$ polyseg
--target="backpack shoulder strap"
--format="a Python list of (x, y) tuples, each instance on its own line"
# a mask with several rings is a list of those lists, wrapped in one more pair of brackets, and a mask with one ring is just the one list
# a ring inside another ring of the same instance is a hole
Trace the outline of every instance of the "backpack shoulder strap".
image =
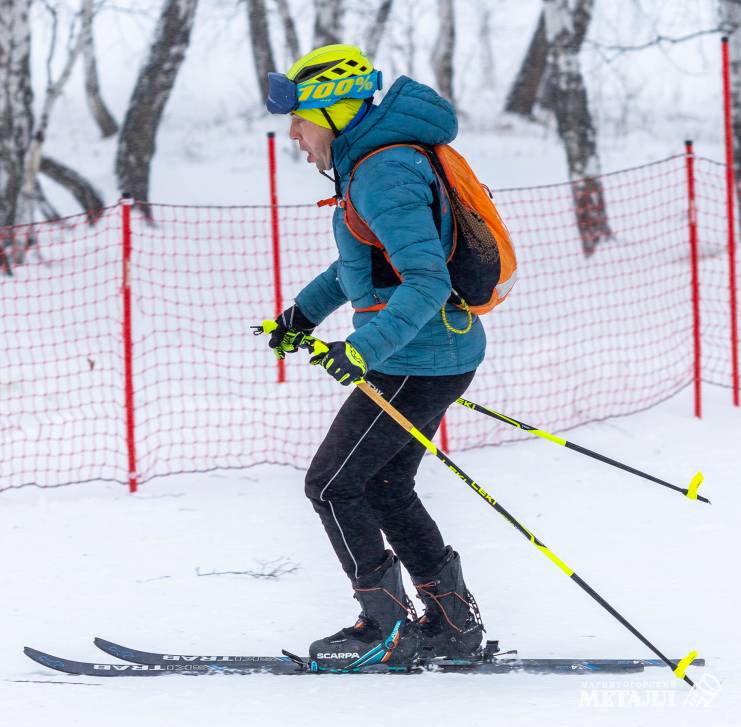
[[(344, 198), (340, 204), (345, 212), (345, 223), (352, 235), (362, 243), (369, 244), (384, 250), (384, 246), (372, 231), (352, 203), (350, 192), (352, 183), (356, 172), (363, 162), (381, 152), (393, 148), (405, 147), (414, 149), (425, 155), (429, 160), (434, 173), (439, 177), (441, 176), (434, 159), (435, 155), (431, 150), (421, 145), (410, 143), (398, 143), (380, 147), (370, 152), (357, 161), (351, 172), (345, 192)], [(443, 185), (445, 186), (445, 180), (442, 176)]]

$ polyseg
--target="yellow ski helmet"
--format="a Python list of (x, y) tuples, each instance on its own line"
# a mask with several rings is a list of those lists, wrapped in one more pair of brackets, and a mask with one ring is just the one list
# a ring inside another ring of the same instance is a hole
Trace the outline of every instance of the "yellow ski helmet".
[(293, 64), (286, 74), (269, 74), (269, 87), (268, 110), (274, 113), (293, 113), (315, 124), (338, 132), (345, 128), (355, 116), (366, 98), (370, 98), (382, 86), (382, 75), (357, 46), (333, 44), (318, 48), (305, 55)]

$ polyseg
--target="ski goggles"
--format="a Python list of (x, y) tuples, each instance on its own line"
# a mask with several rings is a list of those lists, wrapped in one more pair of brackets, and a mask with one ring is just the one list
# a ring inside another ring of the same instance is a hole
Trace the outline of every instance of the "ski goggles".
[(297, 83), (281, 73), (268, 72), (268, 96), (266, 104), (268, 112), (275, 114), (286, 114), (299, 109), (312, 109), (328, 107), (344, 99), (366, 99), (382, 88), (382, 71), (375, 70), (368, 74), (330, 81)]

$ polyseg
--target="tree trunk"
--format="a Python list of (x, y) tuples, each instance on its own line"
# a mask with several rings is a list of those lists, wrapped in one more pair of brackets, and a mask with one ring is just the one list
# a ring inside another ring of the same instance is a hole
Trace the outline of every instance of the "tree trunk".
[(247, 0), (247, 9), (250, 35), (254, 64), (263, 104), (267, 102), (268, 88), (267, 74), (276, 70), (270, 39), (269, 28), (265, 4), (265, 0)]
[[(577, 56), (581, 50), (591, 18), (593, 5), (593, 0), (577, 0), (573, 13), (573, 21), (571, 45), (572, 53)], [(535, 103), (542, 108), (555, 113), (554, 104), (554, 94), (552, 68), (547, 64), (540, 83)], [(546, 50), (548, 53), (548, 43), (546, 39)], [(574, 0), (569, 0), (570, 6)]]
[[(552, 111), (553, 107), (552, 79), (548, 69), (548, 57), (549, 45), (546, 37), (544, 12), (541, 12), (533, 35), (517, 75), (507, 97), (504, 110), (531, 119), (536, 105)], [(584, 15), (583, 3), (579, 3), (575, 12), (573, 45), (576, 53), (580, 51), (590, 19)]]
[(30, 44), (31, 34), (29, 20), (30, 0), (0, 0), (0, 269), (8, 275), (12, 275), (12, 263), (5, 250), (15, 248), (15, 231), (2, 228), (15, 225), (25, 175), (25, 163), (33, 129), (33, 96), (30, 75)]
[(720, 0), (719, 7), (721, 21), (726, 28), (729, 40), (730, 73), (731, 77), (731, 105), (733, 148), (733, 162), (736, 184), (736, 193), (741, 205), (741, 4), (736, 0)]
[(108, 109), (102, 97), (99, 84), (93, 33), (93, 0), (84, 0), (81, 11), (82, 19), (83, 55), (84, 59), (85, 87), (87, 103), (92, 115), (100, 130), (102, 138), (108, 138), (118, 133), (118, 125), (115, 119)]
[(287, 0), (276, 0), (278, 10), (284, 30), (285, 37), (291, 59), (291, 63), (295, 62), (301, 56), (299, 40), (295, 24)]
[(54, 48), (56, 44), (56, 10), (51, 5), (54, 16), (54, 34), (51, 42), (47, 65), (47, 83), (41, 112), (26, 157), (24, 176), (24, 181), (16, 213), (16, 223), (34, 223), (37, 204), (37, 178), (41, 163), (43, 146), (53, 107), (56, 101), (60, 97), (83, 47), (83, 38), (80, 34), (74, 43), (70, 45), (65, 63), (58, 78), (54, 80), (51, 75), (51, 64)]
[[(33, 132), (32, 89), (30, 75), (30, 46), (31, 34), (29, 20), (29, 10), (32, 0), (0, 0), (0, 227), (16, 224), (16, 214), (25, 175), (25, 163)], [(0, 237), (0, 252), (5, 245)]]
[(589, 109), (587, 94), (579, 63), (579, 48), (590, 19), (594, 0), (577, 0), (576, 10), (572, 11), (567, 0), (543, 0), (546, 38), (548, 45), (548, 73), (550, 77), (549, 90), (556, 119), (558, 132), (566, 152), (579, 231), (585, 256), (591, 255), (599, 241), (610, 237), (610, 233), (601, 181), (599, 177), (600, 167), (596, 141), (596, 132)]
[[(190, 36), (198, 0), (165, 0), (147, 62), (140, 72), (129, 105), (120, 135), (116, 161), (116, 173), (120, 190), (131, 193), (136, 201), (148, 203), (149, 193), (150, 165), (156, 149), (156, 135), (161, 118), (189, 44)], [(151, 219), (151, 207), (146, 204), (141, 207), (147, 219)]]
[(314, 0), (315, 12), (314, 33), (313, 47), (315, 48), (330, 44), (342, 43), (342, 25), (345, 9), (344, 4), (344, 0)]
[(59, 220), (62, 216), (58, 209), (48, 200), (44, 191), (37, 178), (36, 185), (36, 196), (38, 207), (41, 213), (46, 221)]
[(482, 76), (488, 79), (487, 83), (480, 87), (477, 94), (477, 111), (473, 112), (476, 117), (480, 116), (481, 122), (488, 126), (494, 115), (494, 109), (497, 103), (496, 93), (497, 75), (496, 58), (492, 41), (492, 11), (490, 5), (482, 3), (478, 11), (477, 28), (478, 61)]
[(381, 0), (376, 12), (373, 22), (366, 34), (366, 39), (364, 48), (366, 55), (372, 61), (377, 53), (380, 42), (384, 34), (387, 23), (393, 4), (393, 0)]
[(517, 114), (527, 118), (531, 118), (546, 67), (548, 51), (548, 45), (546, 39), (544, 13), (541, 11), (536, 28), (514, 82), (508, 94), (505, 105), (505, 111)]
[(62, 186), (73, 195), (87, 215), (88, 221), (92, 226), (99, 218), (104, 205), (102, 197), (89, 181), (77, 172), (58, 161), (48, 157), (42, 157), (39, 170), (43, 174)]
[(453, 82), (453, 56), (455, 44), (455, 24), (453, 0), (438, 0), (438, 8), (439, 26), (438, 35), (433, 48), (431, 59), (436, 80), (437, 90), (454, 105)]

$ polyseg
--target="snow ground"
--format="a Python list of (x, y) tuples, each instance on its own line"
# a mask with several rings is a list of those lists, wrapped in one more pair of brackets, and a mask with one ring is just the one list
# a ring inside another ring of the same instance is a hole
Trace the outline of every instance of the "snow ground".
[[(694, 679), (713, 674), (722, 686), (710, 704), (688, 705), (686, 687), (663, 669), (626, 677), (446, 675), (276, 678), (270, 676), (104, 680), (56, 675), (23, 657), (24, 644), (78, 659), (107, 660), (91, 643), (96, 634), (141, 648), (274, 654), (282, 647), (302, 652), (310, 640), (351, 622), (357, 609), (315, 515), (302, 495), (302, 472), (277, 467), (156, 479), (132, 497), (119, 487), (99, 483), (46, 491), (27, 489), (0, 494), (0, 552), (5, 558), (0, 596), (0, 726), (120, 727), (212, 722), (221, 726), (350, 724), (507, 725), (736, 725), (741, 707), (741, 645), (736, 618), (740, 592), (734, 549), (741, 497), (737, 488), (739, 416), (727, 390), (706, 387), (705, 420), (692, 420), (690, 390), (647, 412), (570, 430), (572, 440), (685, 485), (699, 467), (705, 474), (711, 508), (539, 440), (452, 456), (666, 654), (679, 658), (695, 647), (709, 667), (689, 671)], [(195, 39), (165, 115), (152, 172), (152, 199), (162, 203), (267, 203), (265, 131), (278, 132), (280, 203), (306, 203), (327, 195), (332, 187), (292, 153), (283, 120), (259, 118), (245, 31), (244, 4), (215, 0), (201, 5)], [(527, 656), (651, 656), (643, 646), (435, 461), (426, 457), (418, 477), (419, 489), (450, 542), (462, 552), (468, 584), (476, 595), (491, 637)], [(586, 48), (585, 71), (600, 131), (603, 171), (613, 171), (683, 151), (683, 138), (694, 138), (699, 155), (722, 159), (717, 36), (601, 62), (599, 47)], [(498, 0), (492, 20), (496, 45), (493, 94), (478, 94), (478, 74), (457, 74), (462, 108), (468, 113), (457, 144), (492, 188), (562, 182), (568, 175), (553, 129), (514, 121), (496, 114), (531, 32), (540, 2)], [(112, 171), (116, 142), (98, 140), (83, 101), (78, 67), (54, 113), (46, 151), (90, 177), (111, 204), (118, 196)], [(659, 32), (676, 37), (713, 24), (713, 4), (650, 2), (599, 4), (592, 38), (604, 43), (637, 44)], [(105, 96), (121, 120), (156, 14), (118, 12), (114, 3), (95, 29)], [(196, 572), (254, 569), (283, 557), (301, 567), (275, 581), (233, 575), (198, 577)], [(391, 51), (407, 29), (398, 24), (377, 59), (392, 81), (399, 53)], [(436, 24), (429, 22), (419, 44), (417, 76), (431, 82), (425, 62)], [(37, 99), (40, 103), (46, 45), (35, 34)], [(48, 183), (49, 195), (64, 214), (78, 211), (68, 195)], [(459, 67), (468, 69), (475, 44), (461, 43)]]
[[(316, 517), (302, 494), (302, 473), (288, 468), (264, 467), (238, 472), (178, 476), (154, 480), (133, 496), (117, 485), (91, 484), (46, 491), (28, 488), (0, 496), (0, 551), (4, 556), (0, 618), (0, 701), (3, 725), (30, 727), (53, 724), (66, 727), (197, 724), (242, 725), (394, 724), (463, 725), (675, 725), (704, 723), (716, 727), (738, 724), (741, 645), (737, 625), (739, 586), (735, 549), (740, 507), (738, 437), (741, 414), (731, 406), (729, 390), (706, 387), (705, 419), (692, 419), (690, 389), (648, 412), (585, 426), (568, 433), (570, 439), (685, 486), (698, 468), (706, 475), (702, 490), (715, 504), (706, 506), (538, 439), (452, 456), (667, 655), (681, 657), (696, 647), (709, 666), (688, 672), (698, 682), (705, 673), (720, 681), (720, 691), (692, 695), (664, 668), (622, 677), (508, 675), (330, 676), (281, 678), (265, 675), (202, 678), (168, 677), (141, 680), (68, 677), (39, 667), (21, 654), (25, 644), (71, 658), (106, 661), (91, 643), (95, 634), (144, 649), (190, 652), (274, 654), (282, 647), (303, 652), (311, 639), (351, 622), (357, 609)], [(468, 585), (476, 595), (490, 636), (526, 656), (650, 657), (650, 652), (429, 456), (417, 476), (419, 490), (448, 539), (462, 553)], [(261, 563), (285, 558), (299, 569), (272, 581), (243, 575), (197, 576), (199, 572), (259, 569)]]

